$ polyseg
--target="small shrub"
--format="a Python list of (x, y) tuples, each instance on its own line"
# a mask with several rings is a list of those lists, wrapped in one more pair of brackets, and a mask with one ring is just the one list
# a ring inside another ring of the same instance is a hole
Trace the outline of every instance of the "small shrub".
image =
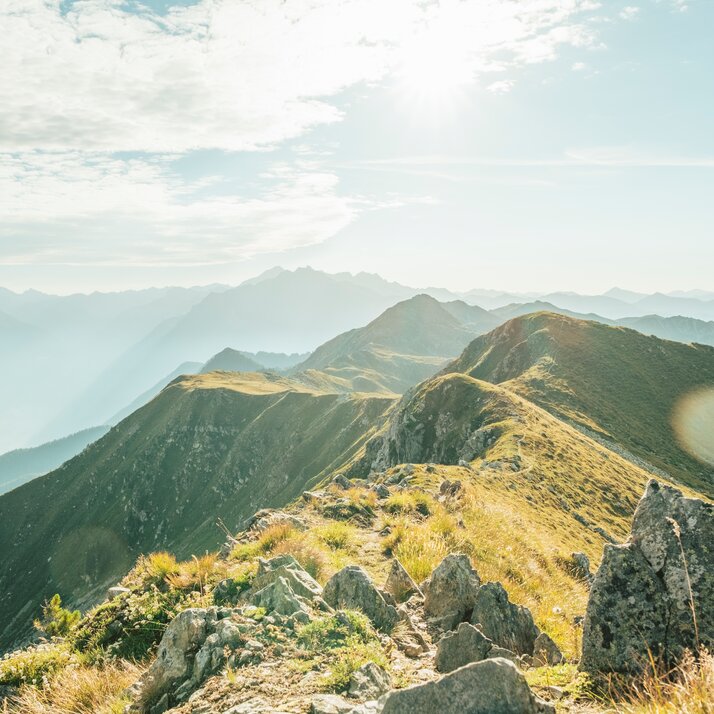
[(420, 491), (402, 491), (391, 494), (386, 500), (384, 504), (384, 508), (387, 512), (408, 514), (415, 513), (424, 516), (429, 516), (436, 508), (436, 501), (429, 495)]
[(34, 621), (34, 626), (39, 630), (45, 633), (50, 637), (65, 637), (75, 627), (81, 618), (81, 614), (78, 610), (72, 611), (63, 608), (60, 595), (56, 594), (42, 606), (42, 619)]
[(379, 640), (377, 635), (368, 618), (361, 612), (346, 610), (331, 616), (317, 619), (305, 625), (299, 629), (297, 635), (299, 644), (312, 652), (319, 652), (345, 646), (348, 642), (367, 643)]
[(314, 530), (315, 536), (329, 547), (333, 549), (345, 549), (349, 547), (354, 540), (355, 534), (355, 528), (343, 522), (332, 522), (319, 527)]
[(169, 576), (176, 575), (179, 571), (179, 567), (175, 557), (171, 554), (164, 551), (149, 554), (144, 560), (144, 565), (147, 573), (152, 580), (157, 583), (162, 582)]
[(389, 666), (388, 659), (378, 642), (363, 643), (359, 642), (351, 642), (348, 646), (338, 649), (329, 664), (329, 672), (322, 684), (325, 689), (331, 691), (344, 691), (349, 685), (352, 674), (366, 663), (373, 662), (386, 670)]
[(282, 522), (270, 526), (263, 531), (257, 540), (251, 542), (238, 544), (233, 548), (230, 558), (237, 560), (249, 560), (263, 554), (271, 553), (279, 543), (286, 540), (295, 534), (295, 528), (290, 522)]
[(71, 652), (70, 647), (64, 643), (54, 643), (34, 646), (5, 655), (0, 661), (0, 685), (13, 686), (18, 687), (22, 685), (40, 685), (51, 675), (79, 661), (77, 655)]
[(193, 589), (197, 589), (203, 592), (212, 576), (217, 562), (217, 554), (206, 554), (199, 557), (194, 556), (192, 559), (178, 564), (176, 572), (166, 576), (166, 582), (173, 587), (184, 590)]

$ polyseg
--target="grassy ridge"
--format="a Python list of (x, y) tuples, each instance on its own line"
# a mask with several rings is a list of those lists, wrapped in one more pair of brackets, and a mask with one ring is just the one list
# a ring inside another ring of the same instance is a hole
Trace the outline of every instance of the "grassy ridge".
[(711, 496), (714, 492), (714, 472), (681, 450), (672, 428), (672, 413), (681, 398), (705, 385), (714, 386), (714, 348), (700, 345), (687, 345), (648, 337), (629, 329), (609, 326), (548, 313), (537, 313), (512, 320), (496, 330), (473, 341), (460, 357), (446, 369), (451, 372), (464, 372), (476, 378), (503, 385), (557, 416), (582, 426), (621, 446), (670, 474), (677, 480)]

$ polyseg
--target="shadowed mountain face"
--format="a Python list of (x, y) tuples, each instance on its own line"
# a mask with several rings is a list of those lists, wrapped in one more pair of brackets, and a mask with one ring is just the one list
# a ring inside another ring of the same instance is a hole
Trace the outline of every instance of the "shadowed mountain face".
[(394, 400), (384, 397), (352, 397), (316, 391), (287, 379), (260, 375), (214, 373), (177, 379), (152, 401), (54, 473), (38, 478), (0, 498), (0, 541), (3, 545), (0, 568), (0, 647), (26, 632), (43, 599), (57, 591), (78, 604), (87, 603), (124, 573), (138, 553), (165, 547), (185, 556), (217, 547), (223, 536), (216, 523), (219, 518), (231, 529), (260, 507), (285, 504), (352, 457), (383, 418)]
[(714, 386), (714, 348), (700, 345), (687, 345), (645, 336), (632, 330), (545, 313), (537, 313), (512, 320), (488, 334), (474, 340), (459, 358), (446, 369), (450, 372), (461, 372), (476, 378), (502, 385), (541, 406), (555, 415), (619, 445), (680, 481), (710, 494), (714, 493), (714, 473), (679, 448), (672, 426), (673, 411), (684, 396), (706, 386)]

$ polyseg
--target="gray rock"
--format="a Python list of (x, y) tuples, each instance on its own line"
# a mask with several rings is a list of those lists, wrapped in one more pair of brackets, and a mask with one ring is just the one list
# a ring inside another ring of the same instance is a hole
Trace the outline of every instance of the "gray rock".
[(388, 498), (390, 494), (390, 490), (386, 485), (382, 484), (377, 484), (372, 487), (372, 490), (376, 493), (378, 498), (381, 500)]
[(564, 660), (563, 654), (553, 640), (545, 632), (541, 632), (535, 640), (533, 652), (533, 666), (556, 665), (561, 664)]
[(310, 608), (306, 600), (295, 593), (289, 581), (283, 577), (279, 577), (268, 585), (252, 595), (251, 601), (255, 606), (264, 608), (269, 612), (275, 612), (279, 614), (289, 616), (301, 612), (309, 617), (310, 613)]
[(392, 685), (391, 678), (387, 672), (374, 662), (368, 662), (357, 670), (352, 673), (349, 684), (348, 695), (354, 698), (366, 700), (378, 699), (383, 694), (391, 689)]
[(324, 695), (316, 695), (311, 702), (310, 714), (348, 714), (353, 711), (355, 704), (339, 696), (335, 695), (326, 694)]
[(589, 583), (593, 580), (593, 576), (590, 569), (590, 561), (586, 554), (579, 552), (575, 552), (571, 554), (572, 568), (575, 576)]
[[(439, 491), (440, 497), (444, 499), (454, 498), (458, 496), (463, 489), (462, 482), (458, 480), (451, 481), (447, 479), (440, 484)], [(470, 468), (470, 463), (466, 463)]]
[(529, 610), (522, 606), (511, 603), (505, 590), (501, 584), (497, 582), (485, 583), (480, 587), (474, 602), (471, 620), (472, 624), (479, 626), (484, 634), (498, 646), (511, 650), (517, 654), (532, 654), (536, 637), (540, 634)]
[(271, 526), (286, 524), (298, 530), (305, 530), (307, 526), (306, 522), (300, 517), (278, 510), (266, 509), (262, 509), (249, 518), (243, 525), (243, 530), (250, 531), (254, 533), (261, 533)]
[(174, 686), (189, 677), (193, 666), (194, 656), (206, 639), (207, 629), (215, 619), (215, 613), (204, 609), (192, 608), (179, 613), (169, 624), (160, 642), (156, 658), (140, 681), (140, 688), (143, 700), (150, 692), (152, 700), (156, 702)]
[(122, 595), (130, 593), (130, 589), (123, 587), (119, 586), (116, 586), (108, 588), (107, 593), (107, 599), (111, 600)]
[(620, 546), (605, 545), (602, 561), (592, 585), (583, 628), (583, 646), (580, 667), (585, 671), (615, 671), (620, 672), (639, 671), (647, 660), (649, 650), (656, 658), (662, 654), (665, 640), (668, 609), (663, 585), (638, 548), (632, 543)]
[(680, 659), (683, 649), (697, 647), (692, 614), (692, 604), (695, 610), (700, 645), (711, 649), (714, 645), (714, 505), (695, 498), (685, 498), (680, 491), (651, 479), (633, 517), (631, 540), (640, 550), (666, 588), (669, 620), (667, 635), (667, 654), (670, 659)]
[(408, 573), (397, 558), (393, 558), (389, 574), (385, 584), (385, 590), (391, 594), (397, 602), (403, 602), (414, 594), (422, 595), (421, 590)]
[(387, 602), (382, 594), (374, 585), (367, 574), (360, 566), (350, 565), (337, 572), (326, 584), (323, 593), (324, 600), (331, 606), (336, 608), (360, 610), (368, 617), (376, 628), (389, 633), (399, 620), (396, 608)]
[(346, 477), (342, 474), (337, 474), (332, 480), (332, 484), (333, 484), (344, 490), (352, 488), (354, 484)]
[(647, 664), (650, 654), (671, 664), (680, 658), (685, 648), (696, 648), (698, 638), (691, 607), (696, 613), (699, 643), (709, 648), (714, 644), (714, 506), (697, 499), (686, 498), (677, 490), (651, 480), (636, 510), (629, 541), (623, 546), (606, 546), (601, 564), (592, 584), (583, 630), (583, 649), (580, 668), (590, 672), (637, 672)]
[(436, 568), (423, 588), (425, 599), (424, 607), (426, 616), (442, 629), (449, 630), (453, 628), (465, 619), (467, 612), (473, 608), (480, 583), (479, 576), (473, 568), (467, 555), (461, 554), (450, 554)]
[(222, 714), (280, 714), (266, 701), (260, 697), (255, 697), (243, 703), (232, 707), (224, 712)]
[(467, 623), (461, 623), (457, 631), (448, 633), (438, 641), (435, 662), (436, 671), (447, 673), (473, 662), (477, 662), (487, 658), (493, 645), (492, 641), (484, 636), (482, 632), (472, 625)]
[(292, 555), (284, 554), (267, 560), (260, 558), (257, 573), (252, 583), (253, 592), (259, 590), (274, 582), (281, 577), (285, 578), (290, 584), (292, 589), (297, 595), (309, 599), (321, 597), (323, 588), (300, 565)]
[(469, 664), (435, 681), (388, 693), (380, 699), (376, 709), (379, 714), (453, 713), (458, 714), (551, 714), (555, 711), (552, 706), (536, 697), (531, 691), (523, 676), (514, 664), (504, 659), (497, 658)]

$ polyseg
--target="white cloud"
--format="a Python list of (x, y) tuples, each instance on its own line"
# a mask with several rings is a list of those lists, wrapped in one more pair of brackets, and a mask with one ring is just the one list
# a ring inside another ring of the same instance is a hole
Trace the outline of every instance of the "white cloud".
[(182, 152), (198, 148), (241, 150), (271, 146), (320, 124), (336, 121), (342, 116), (332, 98), (343, 89), (365, 81), (376, 81), (397, 70), (403, 48), (439, 35), (449, 37), (449, 46), (467, 69), (466, 80), (485, 72), (553, 59), (560, 44), (583, 46), (593, 38), (577, 20), (581, 12), (593, 10), (593, 3), (575, 0), (540, 0), (530, 3), (476, 0), (424, 4), (419, 0), (264, 0), (257, 2), (203, 0), (160, 16), (139, 5), (134, 13), (118, 0), (75, 0), (63, 14), (61, 0), (5, 0), (0, 7), (0, 53), (4, 63), (0, 77), (0, 150), (59, 150)]
[(0, 264), (53, 263), (120, 264), (195, 264), (228, 262), (257, 253), (289, 249), (326, 240), (352, 221), (358, 202), (337, 195), (337, 176), (308, 166), (276, 166), (263, 177), (262, 188), (254, 198), (245, 199), (230, 192), (213, 191), (206, 197), (205, 188), (221, 188), (219, 176), (188, 183), (172, 172), (168, 158), (120, 161), (100, 155), (89, 156), (66, 152), (61, 154), (37, 153), (0, 157), (0, 194), (5, 200), (0, 222)]
[(511, 90), (515, 83), (513, 80), (500, 80), (492, 83), (488, 85), (487, 89), (491, 92), (496, 93), (507, 93)]
[[(397, 82), (407, 63), (427, 53), (449, 60), (435, 63), (446, 84), (481, 84), (491, 91), (508, 91), (514, 83), (513, 74), (526, 65), (553, 60), (562, 46), (586, 47), (596, 42), (584, 19), (599, 6), (591, 0), (538, 0), (522, 3), (499, 0), (388, 0), (200, 0), (158, 15), (140, 3), (113, 0), (0, 0), (0, 197), (0, 262), (145, 262), (190, 264), (202, 261), (229, 261), (255, 252), (286, 249), (326, 240), (347, 225), (360, 210), (396, 203), (340, 196), (335, 174), (307, 161), (325, 159), (309, 145), (309, 130), (342, 119), (339, 93), (360, 84)], [(269, 150), (297, 137), (305, 137), (294, 153), (294, 165), (276, 168), (244, 196), (227, 186), (222, 176), (188, 180), (179, 171), (174, 160), (200, 148), (231, 152)]]
[(625, 6), (619, 13), (619, 17), (624, 20), (629, 20), (633, 19), (640, 14), (640, 8), (637, 6)]
[(583, 62), (574, 62), (571, 67), (572, 71), (578, 72), (583, 71), (587, 68), (587, 65)]

